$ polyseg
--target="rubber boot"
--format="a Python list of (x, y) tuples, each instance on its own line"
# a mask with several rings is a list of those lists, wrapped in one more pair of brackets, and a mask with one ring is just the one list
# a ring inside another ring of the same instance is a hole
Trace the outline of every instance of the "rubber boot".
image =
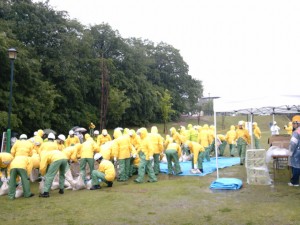
[(107, 183), (107, 187), (112, 187), (113, 186), (113, 182), (109, 181)]
[(90, 190), (94, 190), (101, 189), (100, 185), (93, 185), (90, 189)]
[(46, 192), (42, 193), (38, 196), (41, 197), (45, 198), (50, 197), (49, 194), (49, 192)]
[(60, 189), (59, 192), (59, 194), (64, 194), (64, 189)]

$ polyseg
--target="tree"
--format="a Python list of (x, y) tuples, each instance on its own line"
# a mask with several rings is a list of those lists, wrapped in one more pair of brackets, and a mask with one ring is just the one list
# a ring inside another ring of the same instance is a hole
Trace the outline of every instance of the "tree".
[(167, 125), (166, 125), (169, 120), (170, 120), (170, 116), (175, 112), (172, 108), (172, 101), (171, 103), (172, 98), (168, 90), (167, 89), (163, 92), (163, 96), (162, 94), (160, 105), (162, 113), (162, 116), (164, 124), (164, 133), (167, 133)]

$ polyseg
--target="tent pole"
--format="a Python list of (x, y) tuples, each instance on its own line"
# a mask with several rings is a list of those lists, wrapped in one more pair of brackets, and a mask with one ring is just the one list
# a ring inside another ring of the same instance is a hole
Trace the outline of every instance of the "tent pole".
[[(217, 131), (216, 116), (216, 112), (214, 109), (214, 122), (215, 132), (214, 130), (215, 134), (214, 133), (215, 137), (215, 147), (216, 163), (217, 179), (219, 179), (219, 175), (218, 164), (218, 153), (217, 138)], [(213, 102), (214, 104), (214, 99)]]
[(253, 134), (254, 136), (253, 131), (253, 113), (251, 113), (250, 119), (251, 125), (250, 123), (251, 135), (251, 149), (254, 149), (253, 142)]

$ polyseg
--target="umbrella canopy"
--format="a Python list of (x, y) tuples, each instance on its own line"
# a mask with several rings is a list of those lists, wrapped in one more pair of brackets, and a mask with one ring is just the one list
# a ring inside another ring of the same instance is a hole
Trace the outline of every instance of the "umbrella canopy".
[(76, 132), (85, 132), (88, 130), (82, 127), (79, 127), (73, 130)]
[(54, 133), (52, 134), (56, 135), (56, 132), (54, 130), (47, 128), (49, 129), (45, 129), (43, 130), (44, 134), (48, 134), (47, 135), (50, 133)]

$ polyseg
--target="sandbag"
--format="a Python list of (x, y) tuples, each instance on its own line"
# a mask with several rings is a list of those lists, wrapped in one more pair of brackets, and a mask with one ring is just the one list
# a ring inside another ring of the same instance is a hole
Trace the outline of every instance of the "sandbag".
[(19, 198), (23, 196), (23, 188), (21, 184), (19, 184), (16, 189), (16, 191), (15, 198)]
[(37, 169), (32, 169), (30, 176), (30, 181), (33, 182), (37, 181), (39, 177), (39, 170)]
[(9, 186), (7, 181), (4, 181), (0, 189), (0, 196), (7, 195), (9, 191)]
[(51, 186), (51, 190), (54, 190), (59, 189), (59, 174), (58, 172), (55, 176)]
[(73, 191), (74, 190), (81, 190), (86, 188), (86, 186), (81, 175), (79, 175), (74, 181)]
[(44, 189), (45, 181), (43, 177), (42, 179), (39, 183), (39, 192), (41, 193), (45, 192), (42, 190)]

